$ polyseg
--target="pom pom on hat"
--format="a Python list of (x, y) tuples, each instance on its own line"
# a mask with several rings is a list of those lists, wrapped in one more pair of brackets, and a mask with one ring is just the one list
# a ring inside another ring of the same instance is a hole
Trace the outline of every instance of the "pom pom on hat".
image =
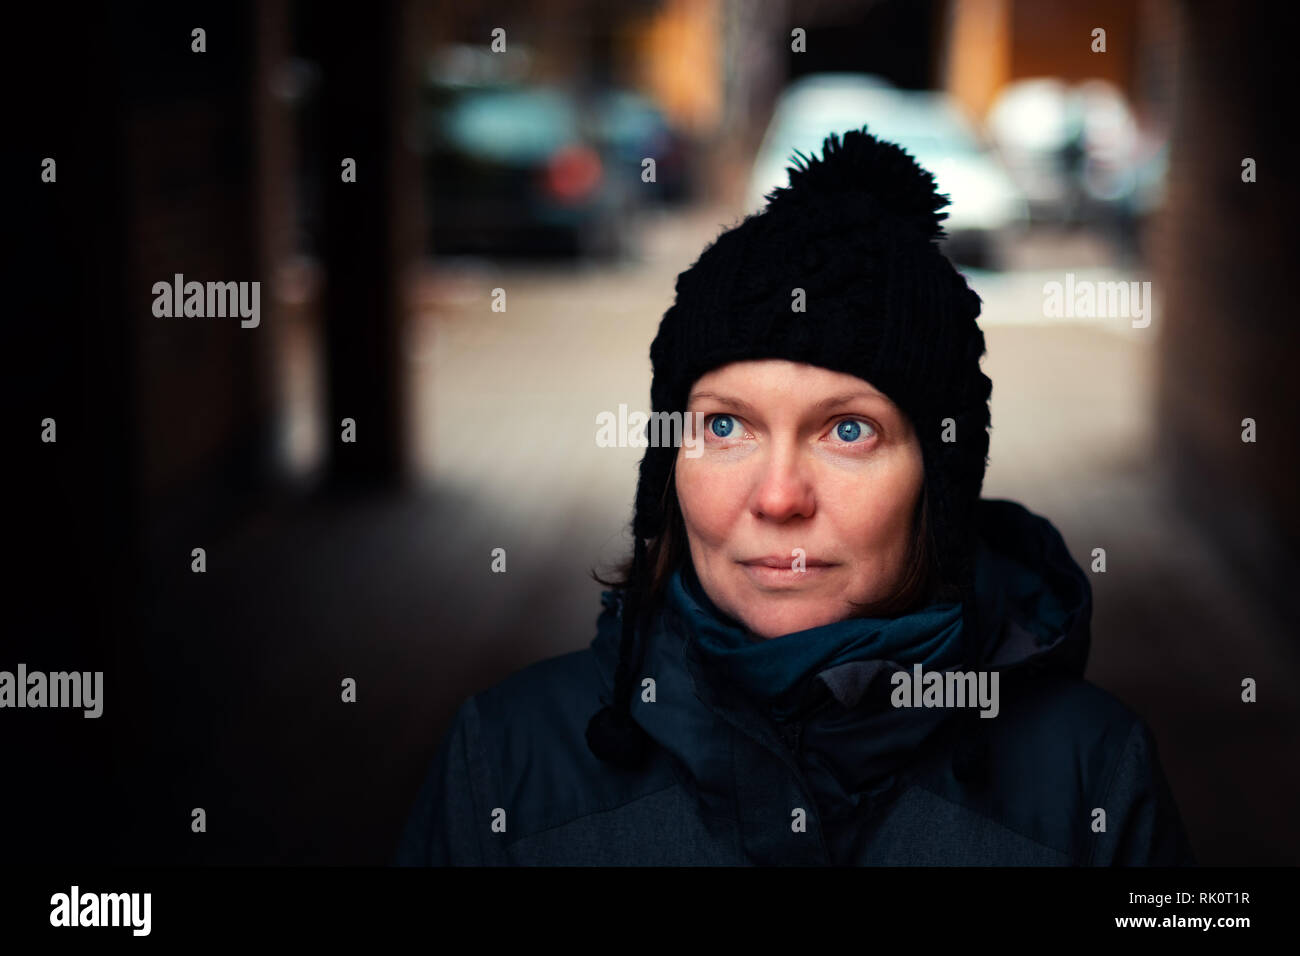
[(922, 167), (902, 148), (869, 135), (865, 127), (846, 132), (842, 139), (834, 132), (825, 139), (822, 156), (810, 158), (796, 149), (794, 164), (788, 170), (789, 185), (775, 188), (766, 194), (767, 210), (781, 214), (800, 207), (858, 201), (900, 221), (910, 223), (917, 234), (933, 239), (944, 239), (943, 221), (949, 213), (939, 211), (950, 204), (949, 197), (938, 192), (934, 176)]

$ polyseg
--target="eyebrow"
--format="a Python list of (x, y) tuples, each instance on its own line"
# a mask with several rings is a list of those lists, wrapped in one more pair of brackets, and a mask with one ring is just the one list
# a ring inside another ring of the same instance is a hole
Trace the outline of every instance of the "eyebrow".
[[(815, 403), (814, 409), (820, 411), (829, 411), (852, 403), (859, 400), (881, 400), (886, 398), (882, 393), (859, 390), (832, 396)], [(710, 399), (749, 414), (756, 412), (753, 406), (742, 400), (734, 397), (712, 392), (695, 392), (688, 398), (688, 402), (705, 399)]]

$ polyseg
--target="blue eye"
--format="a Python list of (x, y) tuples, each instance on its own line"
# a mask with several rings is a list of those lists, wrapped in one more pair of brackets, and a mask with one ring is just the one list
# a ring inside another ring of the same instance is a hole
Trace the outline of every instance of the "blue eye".
[(846, 420), (837, 424), (836, 431), (837, 436), (840, 440), (851, 443), (855, 442), (862, 436), (864, 423), (869, 430), (874, 431), (869, 424), (855, 420)]
[(709, 427), (711, 431), (718, 437), (729, 437), (735, 426), (735, 421), (733, 417), (728, 415), (716, 415), (712, 417)]

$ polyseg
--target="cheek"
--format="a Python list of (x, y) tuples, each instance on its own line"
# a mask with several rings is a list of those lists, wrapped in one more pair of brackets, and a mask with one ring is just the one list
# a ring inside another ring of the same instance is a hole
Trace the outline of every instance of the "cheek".
[(923, 478), (919, 465), (908, 462), (908, 466), (894, 470), (869, 482), (851, 482), (837, 489), (833, 499), (837, 502), (833, 524), (839, 531), (838, 537), (864, 562), (877, 562), (897, 559), (906, 552), (912, 528), (912, 521)]
[(744, 491), (734, 476), (699, 459), (690, 459), (680, 456), (676, 468), (676, 489), (683, 518), (691, 539), (698, 544), (717, 545), (726, 539), (744, 504)]

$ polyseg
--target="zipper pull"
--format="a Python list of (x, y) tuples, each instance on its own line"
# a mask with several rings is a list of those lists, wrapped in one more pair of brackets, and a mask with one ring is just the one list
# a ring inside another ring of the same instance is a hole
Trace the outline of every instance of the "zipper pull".
[(783, 724), (781, 728), (783, 741), (786, 745), (793, 753), (798, 754), (801, 741), (803, 726), (802, 722), (798, 721), (794, 721), (789, 724)]

